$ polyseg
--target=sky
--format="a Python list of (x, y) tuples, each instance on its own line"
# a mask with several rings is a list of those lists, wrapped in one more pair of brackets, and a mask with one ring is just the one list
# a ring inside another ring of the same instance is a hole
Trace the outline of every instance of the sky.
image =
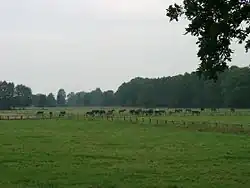
[[(56, 93), (59, 88), (64, 88), (67, 93), (73, 91), (89, 91), (99, 87), (103, 90), (116, 90), (123, 82), (127, 82), (135, 77), (159, 77), (175, 75), (193, 71), (198, 67), (199, 62), (196, 56), (197, 48), (195, 44), (195, 38), (183, 35), (187, 21), (170, 23), (165, 14), (165, 9), (174, 2), (178, 2), (182, 0), (0, 0), (0, 80), (5, 80), (31, 87), (34, 93)], [(245, 54), (243, 46), (234, 46), (235, 52), (232, 63), (239, 66), (249, 65), (250, 54)]]

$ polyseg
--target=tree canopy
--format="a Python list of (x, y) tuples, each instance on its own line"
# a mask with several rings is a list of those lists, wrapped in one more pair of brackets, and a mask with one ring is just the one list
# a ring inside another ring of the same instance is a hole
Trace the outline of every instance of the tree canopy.
[(227, 63), (232, 60), (231, 56), (233, 52), (230, 46), (235, 39), (240, 44), (244, 44), (247, 53), (250, 46), (250, 41), (249, 37), (250, 31), (250, 0), (183, 0), (183, 4), (180, 5), (176, 4), (168, 6), (166, 15), (170, 18), (170, 21), (179, 21), (180, 16), (190, 21), (189, 25), (185, 29), (187, 34), (197, 37), (197, 44), (199, 48), (197, 55), (201, 62), (197, 71), (198, 75), (209, 79), (218, 80), (218, 74), (224, 71), (228, 68)]
[(211, 80), (198, 79), (196, 73), (186, 73), (182, 75), (173, 76), (154, 79), (144, 78), (135, 78), (128, 82), (121, 84), (115, 93), (113, 90), (103, 91), (99, 88), (97, 88), (89, 92), (82, 91), (78, 92), (70, 92), (66, 95), (65, 89), (59, 89), (56, 98), (53, 93), (45, 94), (40, 93), (36, 94), (33, 94), (31, 88), (24, 85), (16, 85), (12, 82), (0, 81), (0, 110), (2, 109), (23, 108), (32, 106), (39, 107), (53, 107), (57, 106), (62, 107), (70, 106), (74, 107), (87, 106), (106, 107), (119, 106), (152, 108), (157, 107), (184, 108), (197, 108), (201, 107), (208, 108), (217, 108), (221, 107), (228, 108), (250, 108), (250, 102), (249, 98), (250, 90), (250, 67), (243, 67), (241, 68), (234, 66), (220, 74), (216, 83)]

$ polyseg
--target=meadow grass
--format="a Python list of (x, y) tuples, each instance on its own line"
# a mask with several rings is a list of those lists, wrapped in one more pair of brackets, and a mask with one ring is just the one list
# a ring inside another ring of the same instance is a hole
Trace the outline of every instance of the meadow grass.
[(121, 188), (139, 188), (150, 187), (159, 188), (175, 186), (186, 188), (202, 187), (207, 188), (213, 187), (228, 188), (250, 188), (250, 136), (214, 133), (196, 132), (177, 128), (173, 126), (162, 126), (158, 127), (147, 125), (132, 124), (125, 122), (58, 120), (26, 120), (24, 121), (0, 121), (0, 187), (7, 188), (21, 187), (66, 188), (91, 187), (108, 188), (112, 187)]
[(206, 115), (201, 114), (200, 116), (185, 115), (167, 116), (153, 117), (153, 119), (171, 120), (180, 121), (186, 121), (201, 122), (205, 121), (216, 122), (221, 122), (234, 124), (233, 123), (249, 124), (250, 127), (250, 115), (240, 115), (242, 116), (235, 115), (217, 116)]

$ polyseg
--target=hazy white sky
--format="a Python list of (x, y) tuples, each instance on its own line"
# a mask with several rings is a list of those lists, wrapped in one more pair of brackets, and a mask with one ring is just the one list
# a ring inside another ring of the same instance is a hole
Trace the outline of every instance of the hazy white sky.
[[(99, 87), (104, 90), (111, 89), (116, 90), (119, 85), (137, 76), (146, 77), (159, 77), (194, 71), (198, 65), (196, 54), (195, 38), (181, 35), (184, 33), (185, 21), (178, 23), (170, 23), (165, 15), (165, 10), (172, 2), (178, 2), (182, 0), (0, 0), (0, 80), (6, 80), (24, 84), (31, 87), (34, 92), (55, 92), (60, 88), (64, 88), (66, 92), (83, 90), (88, 91)], [(234, 55), (233, 63), (240, 66), (249, 64), (250, 55), (245, 55), (243, 47), (236, 47), (237, 51)]]

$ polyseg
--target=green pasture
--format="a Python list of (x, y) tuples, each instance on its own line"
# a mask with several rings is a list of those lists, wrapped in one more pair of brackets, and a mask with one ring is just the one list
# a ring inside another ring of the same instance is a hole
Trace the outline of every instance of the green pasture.
[[(198, 122), (196, 123), (203, 122), (213, 122), (224, 123), (235, 124), (250, 125), (250, 109), (236, 109), (235, 113), (230, 112), (230, 109), (220, 109), (219, 108), (217, 112), (213, 112), (209, 109), (205, 109), (199, 116), (188, 113), (183, 112), (170, 115), (167, 113), (166, 115), (156, 116), (150, 117), (151, 119), (160, 121), (162, 120), (175, 121)], [(133, 108), (127, 108), (126, 107), (127, 111), (121, 114), (118, 113), (119, 109), (123, 109), (124, 108), (112, 107), (105, 107), (107, 108), (99, 107), (91, 107), (93, 108), (85, 107), (81, 107), (77, 108), (77, 107), (72, 108), (68, 107), (62, 108), (64, 107), (58, 108), (46, 108), (45, 109), (39, 108), (30, 108), (23, 110), (0, 111), (0, 116), (22, 116), (20, 115), (27, 116), (35, 116), (37, 111), (44, 111), (45, 116), (49, 116), (49, 112), (53, 112), (53, 116), (57, 117), (60, 111), (65, 111), (69, 114), (80, 117), (82, 117), (85, 113), (94, 109), (103, 109), (107, 110), (111, 109), (115, 109), (114, 116), (122, 119), (123, 116), (127, 116), (132, 117), (128, 110)], [(173, 109), (166, 109), (167, 112), (175, 110)], [(145, 121), (148, 121), (148, 117), (145, 117)], [(196, 108), (192, 110), (197, 110)]]
[[(250, 110), (238, 110), (234, 113), (229, 113), (229, 109), (221, 109), (217, 112), (211, 113), (208, 109), (199, 116), (194, 116), (183, 113), (172, 115), (149, 117), (152, 121), (159, 121), (159, 127), (154, 123), (148, 124), (149, 118), (144, 116), (144, 123), (139, 122), (135, 123), (135, 119), (142, 120), (142, 117), (132, 117), (132, 121), (122, 121), (123, 117), (130, 118), (127, 113), (120, 115), (116, 112), (114, 121), (100, 118), (88, 119), (81, 117), (91, 108), (50, 108), (44, 109), (45, 113), (49, 112), (58, 113), (64, 110), (70, 114), (79, 115), (79, 118), (71, 118), (44, 120), (14, 120), (10, 121), (0, 120), (0, 187), (9, 188), (17, 187), (24, 188), (80, 188), (84, 187), (101, 188), (142, 188), (146, 187), (151, 188), (175, 187), (190, 188), (197, 187), (246, 188), (250, 187), (250, 139), (249, 134), (235, 134), (234, 130), (223, 134), (222, 128), (202, 130), (200, 128), (208, 126), (202, 122), (212, 122), (211, 126), (216, 122), (224, 123), (228, 125), (239, 124), (250, 131)], [(41, 109), (33, 108), (24, 110), (0, 111), (0, 116), (11, 115), (33, 115)], [(181, 122), (192, 122), (192, 124), (180, 126)], [(161, 122), (176, 122), (165, 124)]]
[(119, 122), (97, 121), (55, 120), (28, 120), (26, 121), (0, 121), (0, 169), (1, 173), (0, 180), (0, 185), (5, 188), (22, 187), (43, 187), (72, 188), (92, 187), (107, 188), (113, 187), (122, 188), (136, 188), (153, 187), (157, 188), (168, 187), (174, 187), (193, 188), (197, 187), (246, 188), (250, 187), (250, 137), (242, 135), (196, 132), (176, 128), (172, 126), (163, 126), (159, 127)]

